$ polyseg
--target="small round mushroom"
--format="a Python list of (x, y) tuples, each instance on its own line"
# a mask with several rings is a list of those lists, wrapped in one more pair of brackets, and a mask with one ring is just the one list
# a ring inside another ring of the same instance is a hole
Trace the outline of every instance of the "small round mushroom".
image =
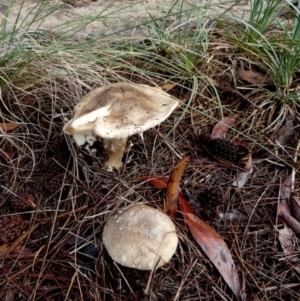
[(178, 101), (174, 99), (169, 95), (158, 88), (145, 85), (132, 84), (126, 83), (115, 83), (103, 87), (94, 89), (80, 100), (75, 106), (73, 118), (66, 123), (63, 130), (66, 133), (74, 136), (74, 140), (79, 146), (87, 142), (91, 144), (96, 140), (92, 137), (99, 137), (104, 139), (104, 146), (109, 156), (109, 158), (104, 167), (110, 170), (114, 168), (118, 170), (122, 167), (122, 157), (125, 150), (128, 137), (135, 134), (141, 134), (148, 129), (153, 127), (159, 124), (169, 116), (178, 104)]
[(108, 219), (103, 231), (103, 242), (108, 253), (114, 261), (124, 266), (144, 270), (149, 270), (160, 267), (169, 262), (176, 250), (178, 242), (178, 238), (174, 224), (168, 216), (160, 211), (143, 204), (138, 204), (129, 207)]

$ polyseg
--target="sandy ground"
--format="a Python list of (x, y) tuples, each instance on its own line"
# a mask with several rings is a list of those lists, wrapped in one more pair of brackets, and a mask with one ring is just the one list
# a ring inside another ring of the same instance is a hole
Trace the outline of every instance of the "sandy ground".
[[(132, 26), (132, 30), (123, 33), (123, 35), (137, 35), (142, 36), (151, 34), (151, 29), (146, 26), (133, 29), (135, 24), (139, 24), (149, 19), (149, 14), (156, 17), (165, 15), (173, 4), (173, 12), (183, 8), (188, 11), (194, 6), (211, 6), (209, 10), (201, 10), (206, 15), (218, 15), (227, 10), (226, 14), (241, 17), (245, 14), (249, 14), (249, 7), (250, 1), (242, 1), (214, 0), (208, 1), (202, 0), (176, 1), (166, 0), (144, 0), (140, 1), (132, 0), (100, 0), (96, 1), (86, 0), (69, 0), (59, 1), (48, 1), (52, 5), (62, 7), (49, 15), (49, 8), (44, 8), (38, 13), (40, 17), (45, 18), (41, 27), (42, 29), (67, 30), (72, 22), (80, 17), (84, 16), (86, 25), (76, 33), (82, 37), (99, 36), (105, 34), (109, 34), (121, 30), (125, 27)], [(17, 17), (19, 17), (18, 26), (23, 30), (41, 6), (41, 1), (27, 0), (22, 1), (17, 1), (12, 6), (9, 14), (7, 18), (8, 22), (8, 28), (12, 28)], [(1, 18), (5, 18), (4, 14), (12, 1), (10, 0), (3, 0), (0, 3)], [(40, 22), (38, 22), (30, 29), (36, 29)], [(198, 18), (194, 14), (193, 18)], [(168, 21), (172, 20), (172, 16)], [(213, 5), (210, 5), (211, 1)]]

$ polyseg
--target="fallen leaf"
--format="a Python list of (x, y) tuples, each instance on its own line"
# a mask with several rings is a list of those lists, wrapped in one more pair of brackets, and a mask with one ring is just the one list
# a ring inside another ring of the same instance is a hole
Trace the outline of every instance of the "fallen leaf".
[(243, 98), (244, 98), (246, 97), (242, 94), (236, 89), (229, 86), (226, 86), (212, 79), (210, 79), (210, 82), (218, 89), (223, 91), (230, 92), (237, 94)]
[(178, 201), (177, 202), (178, 195), (180, 188), (179, 188), (182, 175), (189, 161), (190, 157), (184, 157), (174, 168), (171, 173), (167, 186), (166, 197), (167, 208), (167, 212), (172, 216), (176, 216), (175, 215), (177, 211), (177, 207)]
[(135, 178), (134, 181), (137, 181), (144, 180), (149, 182), (154, 186), (159, 189), (162, 189), (167, 187), (167, 184), (169, 180), (169, 177), (157, 177), (141, 176), (142, 177)]
[(278, 214), (278, 218), (290, 228), (295, 233), (298, 238), (300, 238), (300, 223), (293, 217), (285, 212), (279, 212)]
[(247, 171), (242, 171), (238, 172), (236, 179), (231, 185), (239, 188), (245, 187), (244, 186), (248, 180), (251, 176), (253, 171), (253, 162), (251, 154), (249, 154), (248, 160), (244, 167), (244, 169)]
[(210, 138), (213, 139), (224, 139), (224, 136), (230, 126), (234, 125), (234, 124), (236, 120), (234, 117), (229, 116), (224, 118), (215, 125), (212, 131)]
[(279, 220), (283, 223), (283, 228), (278, 230), (278, 238), (281, 245), (283, 251), (286, 256), (286, 259), (293, 263), (292, 266), (299, 274), (300, 272), (300, 268), (299, 259), (295, 247), (293, 240), (293, 234), (291, 230), (292, 228), (295, 233), (300, 229), (300, 223), (296, 219), (291, 216), (288, 201), (288, 197), (289, 199), (291, 193), (292, 175), (289, 175), (286, 179), (281, 185), (279, 190), (280, 200), (277, 207), (277, 213)]
[(179, 192), (178, 198), (180, 209), (189, 228), (193, 237), (208, 257), (218, 270), (222, 276), (225, 281), (231, 289), (238, 299), (245, 300), (245, 289), (241, 287), (241, 286), (234, 262), (228, 247), (221, 236), (210, 226), (202, 220), (196, 216), (195, 216), (191, 207), (185, 197)]
[(178, 197), (179, 205), (181, 212), (185, 214), (188, 213), (194, 214), (193, 210), (189, 203), (181, 192), (179, 192)]
[(291, 136), (295, 133), (295, 129), (293, 117), (292, 115), (287, 115), (286, 118), (285, 124), (272, 134), (271, 139), (272, 141), (276, 142), (276, 143), (277, 148), (280, 144), (282, 146), (284, 145), (290, 140)]
[(255, 85), (274, 85), (274, 83), (271, 77), (260, 73), (248, 70), (245, 70), (241, 68), (240, 67), (237, 71), (237, 75), (239, 78), (248, 82)]
[(292, 262), (293, 263), (293, 267), (299, 274), (300, 272), (300, 266), (299, 261), (297, 257), (298, 255), (295, 249), (293, 244), (291, 243), (293, 240), (293, 234), (291, 230), (287, 227), (283, 227), (282, 229), (278, 229), (278, 238), (283, 251), (286, 256), (285, 260), (286, 259)]
[(193, 237), (220, 273), (227, 284), (235, 295), (239, 300), (245, 300), (245, 295), (244, 291), (241, 286), (235, 264), (232, 257), (229, 249), (227, 245), (219, 234), (215, 230), (202, 220), (193, 214), (189, 213), (184, 213), (184, 219), (188, 226)]
[(291, 214), (299, 223), (300, 221), (300, 199), (297, 197), (294, 197), (290, 198), (290, 208)]
[(291, 173), (285, 180), (280, 187), (279, 194), (280, 198), (284, 200), (284, 199), (288, 199), (290, 197), (291, 191), (292, 177)]
[(5, 131), (3, 132), (8, 132), (13, 130), (19, 127), (20, 124), (16, 123), (0, 123), (0, 126), (1, 130)]
[(170, 90), (176, 86), (176, 83), (166, 83), (164, 84), (160, 86), (159, 86), (162, 90), (169, 91)]

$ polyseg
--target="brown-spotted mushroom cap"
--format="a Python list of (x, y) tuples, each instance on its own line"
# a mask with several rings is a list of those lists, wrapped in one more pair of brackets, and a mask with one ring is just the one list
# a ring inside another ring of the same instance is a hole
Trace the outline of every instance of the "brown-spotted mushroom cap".
[(135, 134), (140, 134), (146, 130), (159, 124), (169, 116), (178, 104), (178, 101), (174, 99), (169, 95), (158, 88), (145, 85), (132, 84), (126, 83), (115, 83), (103, 87), (94, 89), (80, 100), (75, 106), (73, 118), (66, 123), (63, 129), (64, 132), (73, 136), (78, 145), (82, 145), (87, 141), (93, 143), (92, 137), (99, 137), (104, 139), (104, 145), (111, 158), (110, 158), (106, 167), (110, 165), (118, 170), (122, 165), (121, 161), (128, 137)]
[(169, 261), (174, 254), (176, 250), (178, 242), (175, 226), (168, 216), (160, 211), (143, 204), (133, 205), (108, 219), (104, 228), (103, 235), (103, 242), (108, 253), (114, 261), (124, 266), (144, 270), (149, 270), (160, 267)]

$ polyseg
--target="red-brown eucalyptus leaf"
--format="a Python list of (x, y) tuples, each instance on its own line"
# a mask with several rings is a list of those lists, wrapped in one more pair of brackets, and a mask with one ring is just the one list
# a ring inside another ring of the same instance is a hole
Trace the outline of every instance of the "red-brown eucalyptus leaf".
[(234, 117), (229, 116), (224, 118), (215, 125), (212, 131), (211, 135), (211, 139), (224, 139), (224, 136), (228, 129), (228, 128), (234, 124), (236, 120)]
[(191, 207), (188, 202), (183, 195), (179, 192), (178, 198), (181, 211), (193, 237), (208, 257), (218, 270), (222, 276), (225, 281), (231, 289), (238, 299), (245, 300), (244, 288), (242, 289), (239, 279), (232, 256), (228, 247), (221, 236), (210, 226), (202, 220), (196, 216), (195, 216)]
[(235, 295), (239, 300), (245, 300), (245, 295), (241, 287), (237, 271), (232, 257), (229, 249), (227, 245), (219, 234), (215, 230), (202, 220), (193, 214), (189, 213), (185, 213), (184, 216), (185, 221), (187, 224), (193, 237), (208, 257), (218, 270), (227, 284)]
[(178, 202), (178, 195), (180, 188), (180, 183), (182, 176), (183, 173), (189, 161), (190, 157), (184, 157), (174, 168), (171, 173), (170, 178), (167, 185), (166, 198), (167, 207), (167, 211), (171, 216), (175, 216), (177, 212)]
[(133, 179), (137, 181), (142, 180), (144, 180), (149, 182), (154, 186), (159, 189), (161, 189), (166, 188), (169, 180), (169, 177), (156, 177), (142, 176), (135, 179)]
[(186, 199), (181, 192), (179, 192), (178, 197), (179, 204), (180, 210), (183, 214), (188, 213), (194, 214), (192, 207), (190, 205)]

